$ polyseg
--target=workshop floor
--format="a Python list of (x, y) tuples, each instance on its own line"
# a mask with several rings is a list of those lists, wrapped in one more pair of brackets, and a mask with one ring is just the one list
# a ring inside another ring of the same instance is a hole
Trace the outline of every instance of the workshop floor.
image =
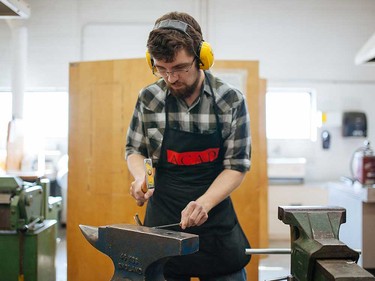
[[(267, 255), (269, 256), (260, 260), (259, 269), (259, 281), (268, 281), (276, 279), (286, 276), (290, 273), (290, 255)], [(67, 266), (66, 243), (66, 227), (60, 227), (58, 231), (57, 251), (56, 260), (56, 281), (67, 281)], [(282, 241), (278, 240), (276, 241), (270, 241), (269, 248), (286, 248), (290, 247), (289, 241)]]
[(56, 281), (67, 281), (67, 264), (66, 243), (66, 228), (60, 226), (58, 230), (57, 248), (57, 252), (55, 261), (56, 267)]

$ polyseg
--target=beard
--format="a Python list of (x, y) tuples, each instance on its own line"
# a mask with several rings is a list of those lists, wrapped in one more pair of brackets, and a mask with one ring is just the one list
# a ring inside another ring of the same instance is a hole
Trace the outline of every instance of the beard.
[[(181, 99), (185, 99), (191, 97), (194, 93), (197, 88), (198, 85), (200, 80), (200, 75), (198, 75), (195, 80), (191, 85), (188, 85), (182, 82), (179, 82), (178, 80), (174, 83), (173, 84), (169, 83), (166, 81), (168, 87), (170, 91), (173, 96)], [(174, 86), (176, 87), (178, 88), (174, 88)]]

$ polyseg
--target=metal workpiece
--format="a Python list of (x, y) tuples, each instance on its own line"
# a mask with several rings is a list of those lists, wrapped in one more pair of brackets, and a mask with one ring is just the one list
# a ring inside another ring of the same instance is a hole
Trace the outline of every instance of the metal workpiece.
[(141, 280), (152, 281), (165, 281), (163, 273), (164, 265), (170, 257), (191, 254), (199, 250), (199, 236), (192, 234), (148, 227), (144, 226), (124, 224), (113, 225), (96, 227), (80, 225), (80, 229), (85, 237), (91, 245), (111, 258), (114, 264), (115, 270), (112, 281), (122, 280), (133, 281)]
[[(312, 281), (335, 280), (375, 280), (375, 278), (357, 264), (360, 254), (339, 240), (339, 233), (340, 225), (346, 221), (346, 209), (339, 207), (310, 207), (280, 206), (278, 209), (278, 218), (286, 224), (290, 225), (291, 233), (291, 273), (295, 281)], [(344, 279), (340, 279), (338, 272), (342, 272), (345, 268), (350, 268)], [(358, 279), (359, 276), (366, 276), (371, 279)], [(327, 262), (335, 260), (334, 264)]]

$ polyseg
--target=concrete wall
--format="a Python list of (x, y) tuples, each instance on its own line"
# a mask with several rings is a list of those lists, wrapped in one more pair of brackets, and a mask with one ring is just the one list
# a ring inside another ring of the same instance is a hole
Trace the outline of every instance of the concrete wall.
[[(363, 111), (367, 114), (369, 125), (369, 138), (375, 146), (375, 113), (373, 109), (375, 102), (375, 65), (366, 65), (356, 66), (354, 62), (355, 55), (367, 40), (375, 31), (375, 2), (371, 0), (304, 0), (274, 0), (260, 1), (238, 0), (225, 1), (221, 0), (207, 1), (155, 0), (151, 1), (137, 0), (63, 0), (29, 0), (32, 16), (24, 22), (28, 30), (28, 55), (25, 90), (39, 89), (68, 90), (68, 64), (75, 61), (131, 58), (144, 56), (146, 39), (155, 19), (166, 12), (175, 10), (189, 12), (201, 23), (206, 40), (212, 44), (217, 59), (260, 60), (260, 76), (268, 79), (268, 87), (293, 87), (310, 88), (316, 90), (317, 110), (331, 112), (341, 112), (349, 110)], [(270, 141), (268, 145), (270, 157), (307, 157), (307, 181), (316, 181), (336, 179), (343, 175), (349, 175), (349, 164), (351, 153), (365, 140), (360, 138), (343, 138), (339, 127), (329, 127), (332, 137), (331, 150), (322, 150), (320, 139), (316, 141)], [(0, 20), (0, 90), (11, 90), (12, 49), (12, 30), (5, 20)], [(322, 129), (317, 129), (319, 138)]]

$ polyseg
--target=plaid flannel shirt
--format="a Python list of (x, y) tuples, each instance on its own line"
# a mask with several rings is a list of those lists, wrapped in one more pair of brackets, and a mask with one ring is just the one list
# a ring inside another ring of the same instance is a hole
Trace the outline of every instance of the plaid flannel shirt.
[[(209, 78), (214, 93), (217, 106), (219, 119), (222, 131), (224, 155), (223, 165), (225, 169), (230, 169), (244, 172), (250, 170), (251, 158), (251, 148), (250, 121), (245, 98), (241, 92), (218, 78), (214, 77), (210, 72), (206, 72)], [(161, 79), (141, 90), (127, 134), (126, 151), (126, 158), (132, 154), (140, 154), (146, 157), (151, 157), (156, 165), (160, 157), (160, 153), (166, 121), (165, 114), (165, 103), (166, 97), (169, 93), (166, 84), (163, 79)], [(169, 124), (171, 128), (177, 128), (184, 131), (199, 133), (211, 133), (217, 129), (216, 119), (213, 107), (212, 94), (206, 77), (204, 83), (200, 97), (188, 108), (185, 102), (172, 96), (168, 99), (169, 109)]]

